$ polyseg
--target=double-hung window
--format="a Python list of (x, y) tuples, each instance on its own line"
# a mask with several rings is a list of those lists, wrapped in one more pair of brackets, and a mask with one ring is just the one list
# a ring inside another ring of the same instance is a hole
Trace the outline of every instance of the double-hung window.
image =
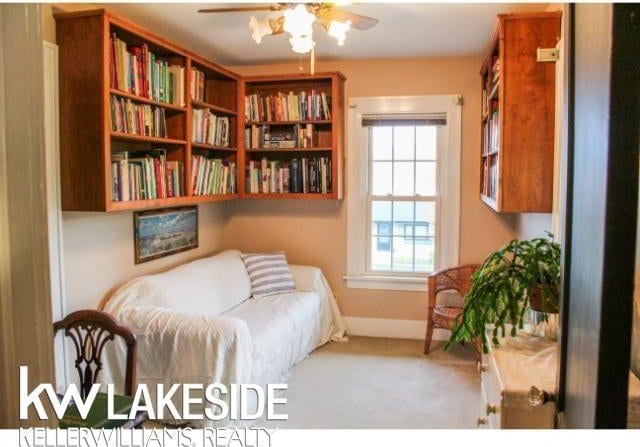
[(425, 275), (439, 268), (457, 263), (460, 180), (460, 109), (458, 96), (351, 98), (349, 119), (348, 255), (346, 280), (349, 287), (409, 290), (424, 290)]

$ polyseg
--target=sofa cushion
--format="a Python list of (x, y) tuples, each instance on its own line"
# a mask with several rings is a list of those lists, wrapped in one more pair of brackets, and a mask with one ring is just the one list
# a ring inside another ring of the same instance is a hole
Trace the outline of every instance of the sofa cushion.
[(252, 297), (259, 298), (295, 290), (295, 285), (284, 253), (283, 251), (271, 253), (250, 253), (241, 255), (247, 270), (251, 283)]
[(226, 317), (234, 317), (245, 321), (251, 334), (253, 346), (253, 366), (252, 376), (256, 383), (276, 383), (286, 379), (293, 365), (301, 360), (318, 345), (321, 333), (322, 301), (318, 293), (298, 291), (269, 296), (258, 299), (250, 299), (222, 315)]
[(145, 303), (149, 305), (158, 305), (176, 310), (181, 312), (211, 315), (218, 315), (240, 304), (251, 296), (250, 283), (244, 264), (240, 257), (240, 252), (236, 250), (228, 250), (213, 256), (193, 261), (162, 273), (145, 277), (145, 281), (150, 281), (155, 290), (159, 291), (153, 303)]

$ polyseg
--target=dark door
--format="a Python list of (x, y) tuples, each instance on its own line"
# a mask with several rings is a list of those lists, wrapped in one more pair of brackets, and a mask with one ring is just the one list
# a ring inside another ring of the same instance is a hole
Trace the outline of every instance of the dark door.
[(565, 245), (563, 315), (560, 345), (558, 408), (567, 427), (584, 428), (624, 428), (626, 423), (636, 231), (640, 132), (640, 11), (639, 5), (577, 4), (570, 9), (572, 37), (569, 140), (569, 155)]

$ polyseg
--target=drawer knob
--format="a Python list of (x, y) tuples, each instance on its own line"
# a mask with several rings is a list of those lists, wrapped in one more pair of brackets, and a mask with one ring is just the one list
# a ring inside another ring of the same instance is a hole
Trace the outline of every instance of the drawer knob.
[(549, 393), (534, 386), (531, 386), (528, 396), (528, 400), (531, 407), (538, 407), (544, 405), (545, 403), (555, 401), (555, 395)]
[(480, 361), (478, 361), (477, 364), (477, 368), (478, 374), (480, 374), (487, 371), (487, 366)]
[(487, 418), (482, 417), (478, 417), (476, 422), (478, 427), (482, 426), (483, 425), (487, 424), (488, 421)]
[(497, 407), (496, 405), (492, 405), (488, 403), (486, 407), (486, 414), (488, 415), (497, 413)]

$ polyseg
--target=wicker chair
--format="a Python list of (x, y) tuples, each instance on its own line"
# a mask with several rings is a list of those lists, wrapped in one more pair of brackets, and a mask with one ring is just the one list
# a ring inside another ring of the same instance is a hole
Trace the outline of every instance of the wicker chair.
[[(462, 313), (463, 307), (443, 305), (437, 305), (436, 300), (438, 293), (445, 291), (452, 290), (456, 291), (464, 297), (468, 292), (470, 288), (472, 275), (479, 267), (478, 263), (442, 269), (429, 275), (428, 280), (428, 305), (427, 328), (424, 353), (429, 355), (429, 351), (434, 328), (439, 328), (451, 330), (456, 319)], [(478, 355), (477, 346), (476, 347), (476, 355)]]

